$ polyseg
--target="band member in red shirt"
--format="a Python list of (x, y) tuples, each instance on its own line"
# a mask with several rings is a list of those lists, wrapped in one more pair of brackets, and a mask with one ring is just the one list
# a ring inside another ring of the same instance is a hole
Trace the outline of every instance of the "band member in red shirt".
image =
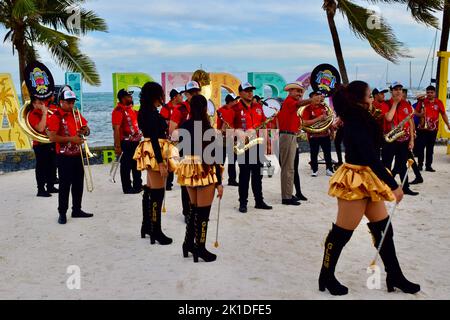
[[(391, 146), (385, 146), (386, 149), (383, 152), (383, 162), (387, 169), (391, 169), (393, 160), (395, 157), (395, 163), (391, 173), (394, 175), (399, 174), (402, 181), (407, 172), (407, 161), (410, 153), (414, 147), (414, 134), (415, 136), (413, 120), (411, 119), (403, 126), (404, 135), (391, 143)], [(390, 107), (388, 112), (385, 115), (386, 123), (386, 131), (390, 131), (400, 124), (401, 122), (413, 112), (411, 105), (405, 100), (403, 98), (403, 85), (399, 82), (394, 82), (391, 87), (391, 98), (387, 103)], [(415, 196), (420, 193), (410, 190), (408, 179), (407, 177), (403, 189), (404, 194)]]
[[(58, 189), (54, 187), (55, 173), (55, 147), (54, 143), (41, 143), (37, 141), (33, 141), (33, 148), (36, 160), (36, 165), (35, 172), (38, 190), (37, 195), (39, 197), (50, 197), (52, 193), (57, 193)], [(50, 110), (49, 99), (40, 99), (34, 96), (31, 99), (32, 111), (28, 113), (28, 120), (31, 126), (38, 132), (46, 135), (47, 122), (50, 115), (48, 111)], [(54, 109), (49, 112), (54, 113)]]
[[(170, 120), (173, 112), (176, 107), (183, 102), (183, 98), (184, 88), (175, 88), (177, 89), (172, 89), (169, 94), (170, 100), (167, 104), (163, 105), (160, 111), (161, 116), (165, 119), (166, 119), (168, 125), (170, 124)], [(166, 190), (170, 191), (171, 190), (172, 190), (173, 185), (174, 173), (173, 172), (169, 172), (166, 183)]]
[[(257, 159), (250, 159), (250, 150), (247, 150), (244, 155), (238, 157), (239, 169), (240, 169), (239, 176), (239, 211), (243, 213), (247, 212), (248, 193), (249, 189), (250, 177), (252, 181), (252, 188), (255, 200), (255, 209), (273, 209), (264, 202), (262, 187), (262, 171), (263, 165), (259, 150), (257, 148)], [(252, 102), (253, 98), (253, 91), (256, 88), (247, 82), (239, 85), (239, 90), (240, 102), (236, 105), (236, 109), (234, 125), (235, 129), (240, 129), (237, 134), (250, 133), (254, 132), (257, 127), (266, 119), (261, 106)]]
[(440, 115), (450, 131), (450, 126), (443, 102), (436, 98), (436, 90), (434, 86), (429, 86), (426, 90), (426, 98), (418, 101), (415, 112), (418, 117), (420, 117), (420, 121), (417, 130), (417, 142), (416, 151), (418, 158), (419, 169), (423, 171), (423, 167), (425, 155), (425, 148), (426, 152), (425, 170), (431, 172), (436, 172), (432, 167), (434, 147), (439, 127), (439, 115)]
[(223, 163), (225, 163), (225, 158), (228, 157), (228, 186), (237, 186), (239, 185), (236, 180), (236, 159), (235, 155), (233, 151), (234, 141), (234, 134), (229, 130), (234, 129), (234, 123), (235, 111), (234, 107), (239, 103), (239, 97), (233, 94), (228, 94), (225, 98), (226, 104), (217, 110), (217, 120), (216, 124), (218, 130), (221, 130), (224, 137), (223, 156)]
[[(186, 100), (174, 108), (171, 118), (169, 122), (169, 138), (174, 131), (180, 127), (183, 123), (189, 119), (190, 109), (190, 100), (195, 96), (200, 94), (201, 90), (200, 85), (195, 81), (190, 81), (186, 84), (184, 93)], [(182, 204), (182, 212), (185, 218), (186, 224), (189, 218), (191, 209), (189, 195), (186, 186), (181, 186)], [(179, 156), (182, 157), (182, 149)]]
[(80, 146), (84, 141), (83, 136), (88, 136), (90, 132), (87, 122), (78, 110), (74, 112), (74, 104), (77, 99), (75, 93), (70, 90), (66, 90), (61, 93), (60, 102), (60, 107), (50, 118), (48, 122), (48, 128), (50, 141), (56, 142), (56, 147), (59, 177), (60, 181), (59, 185), (60, 189), (59, 191), (58, 206), (59, 216), (58, 223), (65, 224), (67, 220), (66, 213), (68, 209), (69, 193), (72, 192), (72, 218), (85, 218), (92, 217), (93, 214), (84, 212), (81, 208), (84, 182), (84, 172), (83, 163), (80, 157)]
[[(142, 137), (142, 135), (139, 129), (137, 119), (138, 113), (133, 108), (133, 102), (132, 91), (126, 91), (125, 89), (121, 89), (118, 93), (117, 97), (119, 102), (112, 112), (112, 123), (114, 134), (115, 155), (119, 158), (122, 153), (120, 164), (120, 170), (122, 189), (125, 194), (133, 194), (140, 193), (142, 189), (142, 184), (141, 171), (137, 170), (137, 164), (133, 157), (135, 150), (139, 143)], [(130, 178), (130, 172), (132, 173), (133, 179), (133, 187)]]
[[(333, 172), (331, 153), (331, 143), (330, 130), (328, 129), (323, 132), (317, 133), (308, 133), (308, 138), (310, 146), (312, 176), (317, 178), (318, 172), (318, 157), (319, 149), (321, 146), (326, 163), (326, 176), (332, 176)], [(317, 98), (315, 98), (315, 102), (306, 107), (303, 113), (303, 125), (309, 126), (319, 121), (326, 119), (328, 115), (326, 107), (322, 103), (324, 99), (320, 92), (313, 92), (309, 95), (311, 100), (318, 95), (320, 98), (320, 102), (316, 104)]]
[(277, 116), (279, 132), (279, 160), (281, 168), (281, 186), (282, 204), (287, 205), (300, 205), (299, 199), (293, 197), (293, 192), (295, 169), (294, 165), (297, 152), (297, 137), (301, 122), (300, 118), (297, 114), (299, 107), (312, 103), (320, 103), (320, 96), (317, 96), (312, 99), (303, 100), (302, 98), (305, 90), (300, 82), (294, 82), (285, 86), (284, 90), (289, 93), (286, 99), (285, 99)]

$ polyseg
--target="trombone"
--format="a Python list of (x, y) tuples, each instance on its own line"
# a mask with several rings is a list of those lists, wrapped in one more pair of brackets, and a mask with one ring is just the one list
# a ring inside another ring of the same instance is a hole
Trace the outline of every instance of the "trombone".
[[(95, 157), (96, 155), (90, 152), (87, 142), (84, 135), (80, 134), (80, 136), (84, 141), (83, 143), (86, 156), (84, 158), (83, 153), (83, 149), (81, 145), (79, 145), (80, 153), (86, 184), (86, 188), (88, 192), (92, 192), (94, 189), (92, 174), (90, 166), (89, 158)], [(80, 128), (78, 128), (77, 120), (75, 114), (75, 110), (73, 107), (72, 112), (75, 120), (76, 130), (78, 131), (83, 127), (82, 122), (80, 114), (80, 112), (77, 108), (78, 119), (80, 126)]]

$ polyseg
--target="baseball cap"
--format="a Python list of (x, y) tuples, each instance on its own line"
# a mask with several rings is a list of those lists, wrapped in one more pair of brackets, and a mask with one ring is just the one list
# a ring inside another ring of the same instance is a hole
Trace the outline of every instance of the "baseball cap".
[(117, 95), (117, 97), (119, 101), (123, 98), (127, 96), (132, 96), (134, 92), (135, 91), (128, 91), (124, 89), (123, 89), (119, 90), (119, 91)]
[(385, 93), (389, 92), (389, 90), (385, 88), (384, 89), (382, 88), (374, 88), (372, 92), (372, 94), (373, 96), (381, 93)]
[(397, 87), (401, 87), (402, 88), (404, 87), (402, 83), (399, 81), (394, 81), (391, 85), (390, 89), (392, 90), (393, 89)]
[(182, 94), (184, 92), (184, 88), (175, 88), (171, 90), (169, 94), (170, 98), (171, 99), (172, 99), (178, 95), (178, 94)]
[(199, 84), (195, 81), (190, 81), (186, 84), (185, 89), (185, 91), (197, 90), (201, 90)]
[(73, 91), (69, 90), (66, 90), (62, 92), (62, 96), (60, 100), (78, 100), (75, 93)]
[(314, 96), (315, 95), (322, 95), (323, 93), (319, 91), (313, 91), (309, 93), (309, 96), (310, 98)]
[(240, 97), (235, 95), (236, 94), (230, 93), (232, 94), (227, 94), (227, 97), (226, 95), (225, 100), (226, 104), (227, 104), (238, 99)]
[(244, 91), (249, 89), (254, 90), (257, 88), (255, 87), (251, 84), (248, 82), (246, 82), (239, 85), (239, 92)]

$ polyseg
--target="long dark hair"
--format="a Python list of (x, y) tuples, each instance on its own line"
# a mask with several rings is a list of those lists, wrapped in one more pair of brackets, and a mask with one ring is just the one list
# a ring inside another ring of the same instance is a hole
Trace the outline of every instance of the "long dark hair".
[(138, 117), (138, 123), (140, 127), (146, 120), (149, 113), (153, 111), (157, 108), (155, 104), (158, 103), (164, 104), (164, 93), (163, 89), (161, 85), (155, 82), (146, 82), (142, 88), (140, 94), (140, 109)]
[(208, 129), (212, 128), (209, 116), (207, 112), (207, 105), (208, 103), (206, 98), (202, 95), (195, 95), (197, 96), (193, 96), (190, 102), (190, 118), (194, 121), (201, 121), (202, 123), (202, 131), (204, 132)]
[(350, 112), (356, 108), (365, 109), (365, 99), (368, 87), (370, 86), (366, 82), (357, 80), (358, 81), (354, 81), (347, 85), (342, 85), (337, 89), (332, 98), (335, 111), (338, 116), (344, 119), (348, 116)]

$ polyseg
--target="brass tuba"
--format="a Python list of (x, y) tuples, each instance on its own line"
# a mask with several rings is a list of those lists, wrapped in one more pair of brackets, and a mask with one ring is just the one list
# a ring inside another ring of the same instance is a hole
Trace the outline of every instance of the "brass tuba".
[(384, 136), (385, 140), (387, 143), (391, 143), (404, 136), (405, 134), (404, 130), (403, 130), (406, 123), (413, 117), (414, 113), (413, 111), (411, 114), (410, 114), (397, 125), (397, 126)]
[[(32, 111), (33, 107), (31, 104), (30, 97), (28, 90), (24, 82), (22, 88), (23, 98), (25, 102), (22, 106), (19, 111), (18, 119), (18, 123), (21, 128), (28, 137), (33, 140), (42, 143), (50, 143), (49, 137), (47, 135), (37, 132), (31, 125), (28, 120), (28, 114)], [(49, 115), (54, 113), (50, 110), (48, 110)]]
[(300, 108), (297, 112), (297, 114), (301, 119), (302, 124), (303, 122), (302, 130), (303, 130), (308, 133), (313, 134), (321, 133), (329, 129), (334, 122), (335, 118), (334, 112), (327, 104), (323, 103), (321, 104), (326, 107), (327, 113), (327, 118), (323, 120), (321, 120), (309, 126), (304, 125), (303, 117), (302, 116), (304, 111), (309, 105), (304, 106)]

